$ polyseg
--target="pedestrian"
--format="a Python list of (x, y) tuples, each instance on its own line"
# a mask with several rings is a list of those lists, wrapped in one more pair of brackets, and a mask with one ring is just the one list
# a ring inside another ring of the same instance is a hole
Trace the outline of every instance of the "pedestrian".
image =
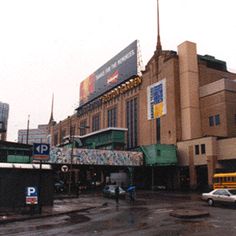
[(116, 203), (118, 206), (119, 202), (119, 194), (120, 192), (118, 184), (115, 189), (115, 197)]
[(135, 197), (135, 186), (130, 186), (127, 190), (129, 194), (130, 202), (133, 203), (134, 203)]

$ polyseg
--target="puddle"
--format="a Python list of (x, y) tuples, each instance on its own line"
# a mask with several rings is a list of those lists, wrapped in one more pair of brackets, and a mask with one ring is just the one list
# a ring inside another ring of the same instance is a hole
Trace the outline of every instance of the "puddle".
[(65, 220), (67, 221), (67, 222), (75, 224), (76, 223), (82, 223), (90, 221), (90, 218), (84, 215), (75, 213), (72, 213), (68, 214), (69, 218)]

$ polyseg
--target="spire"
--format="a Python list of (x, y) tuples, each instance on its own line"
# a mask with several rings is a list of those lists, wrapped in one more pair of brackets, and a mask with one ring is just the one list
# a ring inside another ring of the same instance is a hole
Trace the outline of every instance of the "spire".
[(160, 24), (159, 17), (159, 0), (157, 0), (157, 39), (156, 52), (158, 57), (161, 53), (162, 51), (162, 49), (160, 37), (160, 26), (159, 22)]
[(51, 110), (51, 114), (49, 122), (49, 124), (53, 124), (55, 122), (53, 117), (53, 113), (54, 99), (54, 93), (52, 96), (52, 101)]

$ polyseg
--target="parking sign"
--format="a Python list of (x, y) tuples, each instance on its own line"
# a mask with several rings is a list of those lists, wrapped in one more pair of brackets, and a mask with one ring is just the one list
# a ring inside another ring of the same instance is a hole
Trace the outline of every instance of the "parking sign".
[(29, 186), (31, 187), (26, 187), (26, 203), (27, 205), (31, 205), (38, 204), (38, 191), (37, 187), (33, 186)]
[(34, 143), (33, 146), (33, 159), (42, 160), (48, 160), (49, 158), (50, 148), (49, 144), (43, 143)]

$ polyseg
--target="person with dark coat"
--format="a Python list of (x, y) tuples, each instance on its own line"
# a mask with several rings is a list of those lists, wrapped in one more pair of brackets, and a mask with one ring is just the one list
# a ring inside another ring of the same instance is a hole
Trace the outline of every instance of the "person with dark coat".
[(116, 186), (115, 191), (115, 196), (116, 204), (119, 204), (119, 192), (120, 194), (119, 186)]

